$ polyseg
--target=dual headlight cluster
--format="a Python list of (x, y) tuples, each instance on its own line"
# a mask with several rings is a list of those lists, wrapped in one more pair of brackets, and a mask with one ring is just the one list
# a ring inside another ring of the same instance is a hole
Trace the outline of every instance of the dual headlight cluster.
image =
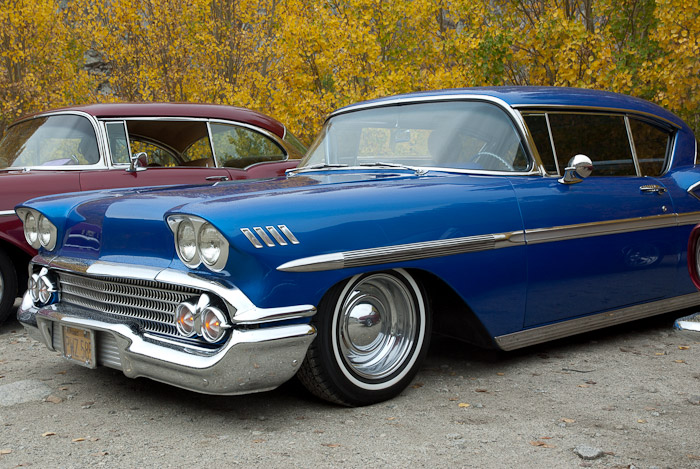
[(47, 217), (35, 210), (24, 208), (18, 208), (17, 213), (23, 223), (25, 238), (29, 245), (36, 249), (43, 247), (50, 251), (55, 248), (57, 241), (57, 229), (53, 223), (49, 221)]
[(180, 335), (188, 338), (196, 335), (204, 338), (208, 343), (215, 343), (220, 341), (231, 327), (224, 312), (217, 306), (207, 294), (203, 294), (199, 297), (179, 304), (177, 308), (175, 317), (176, 327)]
[(171, 215), (167, 220), (170, 227), (174, 234), (176, 252), (181, 261), (189, 268), (196, 268), (203, 264), (211, 270), (217, 272), (223, 269), (228, 259), (229, 243), (221, 233), (210, 223), (198, 217), (182, 215)]

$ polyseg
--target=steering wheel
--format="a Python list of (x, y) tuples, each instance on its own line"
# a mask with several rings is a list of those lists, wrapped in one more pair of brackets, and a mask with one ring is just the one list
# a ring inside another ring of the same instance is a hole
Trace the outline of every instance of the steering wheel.
[(76, 155), (72, 154), (71, 153), (70, 158), (75, 162), (70, 164), (72, 164), (79, 165), (80, 164), (78, 159)]
[(496, 154), (489, 152), (484, 151), (480, 151), (472, 158), (472, 162), (480, 164), (484, 169), (488, 170), (491, 169), (496, 170), (499, 168), (492, 168), (479, 162), (480, 159), (485, 157), (490, 158), (496, 161), (498, 165), (503, 166), (506, 170), (510, 171), (514, 170), (513, 166), (500, 156)]

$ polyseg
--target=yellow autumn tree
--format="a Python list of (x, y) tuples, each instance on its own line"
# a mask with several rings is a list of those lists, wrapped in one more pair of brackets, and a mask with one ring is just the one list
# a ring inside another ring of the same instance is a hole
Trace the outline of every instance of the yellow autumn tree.
[(83, 102), (91, 99), (94, 87), (89, 80), (87, 72), (83, 69), (84, 51), (75, 40), (75, 33), (70, 27), (66, 10), (60, 9), (58, 0), (4, 0), (0, 6), (0, 135), (9, 122), (26, 113), (43, 110), (47, 108)]
[(654, 14), (658, 24), (651, 37), (658, 43), (660, 51), (656, 58), (647, 62), (644, 73), (654, 94), (651, 98), (662, 105), (675, 111), (693, 127), (696, 132), (700, 132), (700, 3), (678, 0), (657, 0)]
[[(417, 90), (488, 85), (537, 85), (590, 87), (632, 94), (655, 101), (680, 114), (700, 131), (699, 10), (698, 0), (414, 0), (407, 2), (362, 0), (73, 0), (58, 4), (59, 0), (6, 0), (0, 7), (1, 66), (2, 119), (7, 120), (22, 112), (97, 99), (104, 101), (197, 101), (247, 106), (275, 116), (308, 143), (318, 131), (325, 116), (333, 109), (362, 100)], [(90, 69), (91, 82), (81, 67), (86, 56), (100, 67)]]

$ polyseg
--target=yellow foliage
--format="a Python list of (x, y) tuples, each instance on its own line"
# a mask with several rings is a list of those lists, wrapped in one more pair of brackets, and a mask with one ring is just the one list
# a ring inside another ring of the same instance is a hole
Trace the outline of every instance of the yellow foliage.
[[(357, 101), (409, 91), (485, 85), (536, 85), (588, 87), (616, 91), (651, 99), (675, 111), (700, 131), (700, 5), (697, 0), (420, 0), (401, 2), (362, 0), (73, 0), (61, 11), (58, 0), (5, 0), (0, 6), (0, 83), (3, 123), (23, 112), (98, 99), (104, 101), (192, 101), (222, 103), (251, 107), (270, 114), (285, 123), (308, 144), (329, 111)], [(103, 61), (103, 70), (86, 72), (82, 66), (86, 51)]]
[(83, 50), (77, 47), (74, 38), (75, 32), (71, 31), (66, 21), (67, 11), (60, 9), (58, 0), (4, 0), (0, 6), (0, 135), (5, 124), (23, 114), (91, 99), (92, 89), (87, 73), (83, 69)]

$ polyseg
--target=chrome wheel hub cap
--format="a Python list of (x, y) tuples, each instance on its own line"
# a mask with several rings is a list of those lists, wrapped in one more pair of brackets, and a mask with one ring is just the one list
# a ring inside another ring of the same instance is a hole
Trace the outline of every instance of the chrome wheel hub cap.
[(350, 370), (362, 378), (377, 380), (389, 376), (402, 366), (410, 355), (414, 345), (418, 328), (416, 308), (411, 292), (405, 284), (392, 275), (384, 274), (375, 274), (363, 279), (355, 285), (345, 298), (339, 315), (338, 342), (341, 354)]

